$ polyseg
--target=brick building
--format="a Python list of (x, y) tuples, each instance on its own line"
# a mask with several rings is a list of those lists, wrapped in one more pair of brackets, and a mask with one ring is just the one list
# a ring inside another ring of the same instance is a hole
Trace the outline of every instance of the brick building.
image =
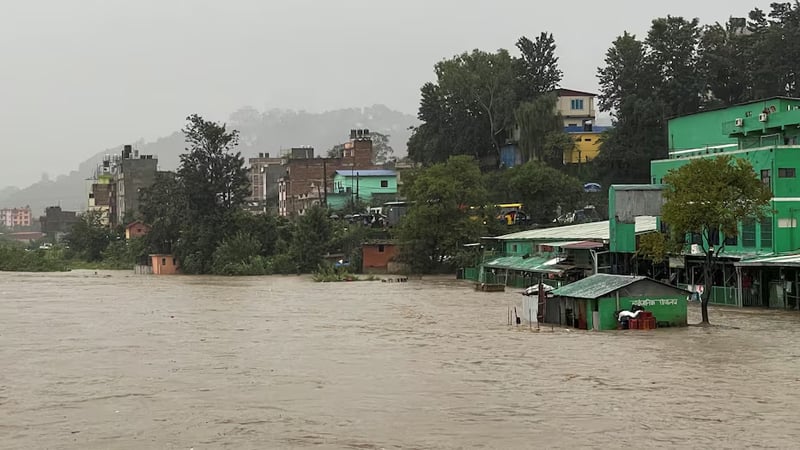
[(373, 163), (373, 148), (369, 130), (362, 129), (350, 131), (350, 137), (339, 156), (332, 158), (314, 157), (314, 148), (293, 148), (282, 163), (283, 175), (278, 182), (278, 213), (282, 216), (303, 215), (307, 209), (316, 204), (325, 203), (327, 194), (333, 190), (333, 178), (337, 170), (365, 170), (381, 168)]

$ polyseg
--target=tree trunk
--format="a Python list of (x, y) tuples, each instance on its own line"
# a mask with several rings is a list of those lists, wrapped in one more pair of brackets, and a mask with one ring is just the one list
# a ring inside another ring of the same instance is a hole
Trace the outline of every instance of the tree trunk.
[(706, 325), (710, 324), (708, 314), (708, 306), (713, 289), (712, 272), (712, 257), (710, 253), (706, 257), (704, 268), (704, 289), (701, 298), (701, 324)]

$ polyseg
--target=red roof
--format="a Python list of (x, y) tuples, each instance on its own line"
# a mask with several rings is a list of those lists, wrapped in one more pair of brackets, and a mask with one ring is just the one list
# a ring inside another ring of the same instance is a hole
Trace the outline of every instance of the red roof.
[(557, 89), (556, 91), (559, 97), (568, 96), (588, 96), (595, 97), (598, 95), (597, 94), (581, 91), (566, 89)]
[(590, 241), (584, 241), (568, 244), (561, 247), (567, 249), (590, 249), (599, 248), (604, 246), (604, 244), (598, 242)]

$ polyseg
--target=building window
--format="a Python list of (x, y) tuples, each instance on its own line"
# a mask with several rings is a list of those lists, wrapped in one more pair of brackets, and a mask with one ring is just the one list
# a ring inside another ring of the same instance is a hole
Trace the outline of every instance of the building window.
[(512, 252), (515, 253), (516, 253), (518, 249), (516, 244), (515, 244), (513, 245), (512, 246)]
[(591, 138), (584, 138), (584, 141), (587, 142), (591, 142)]
[(385, 245), (378, 245), (378, 252), (381, 253), (385, 252)]
[(796, 169), (794, 168), (779, 168), (778, 170), (778, 174), (779, 178), (795, 178), (796, 176)]
[(796, 228), (797, 222), (795, 218), (779, 218), (778, 221), (778, 228)]
[(383, 188), (388, 188), (388, 180), (381, 180), (380, 185)]
[(571, 109), (574, 110), (583, 110), (584, 108), (584, 100), (582, 99), (572, 99), (571, 102)]
[(762, 169), (761, 172), (761, 179), (763, 184), (767, 186), (771, 186), (771, 169)]
[(756, 247), (756, 233), (755, 220), (749, 219), (742, 222), (742, 247), (752, 248)]
[(166, 258), (162, 258), (162, 266), (166, 266)]
[(176, 266), (177, 265), (177, 261), (176, 258), (173, 258), (172, 261), (173, 266)]
[(773, 225), (771, 217), (761, 219), (761, 249), (771, 249), (773, 245)]
[(724, 242), (725, 246), (737, 246), (738, 244), (738, 237), (736, 236), (726, 236)]

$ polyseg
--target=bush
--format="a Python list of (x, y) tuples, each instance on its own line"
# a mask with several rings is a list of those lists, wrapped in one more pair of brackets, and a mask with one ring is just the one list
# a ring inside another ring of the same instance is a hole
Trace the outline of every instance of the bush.
[(68, 267), (63, 257), (61, 252), (52, 252), (48, 250), (27, 250), (21, 246), (10, 243), (0, 243), (0, 271), (41, 272), (48, 272), (67, 271)]

